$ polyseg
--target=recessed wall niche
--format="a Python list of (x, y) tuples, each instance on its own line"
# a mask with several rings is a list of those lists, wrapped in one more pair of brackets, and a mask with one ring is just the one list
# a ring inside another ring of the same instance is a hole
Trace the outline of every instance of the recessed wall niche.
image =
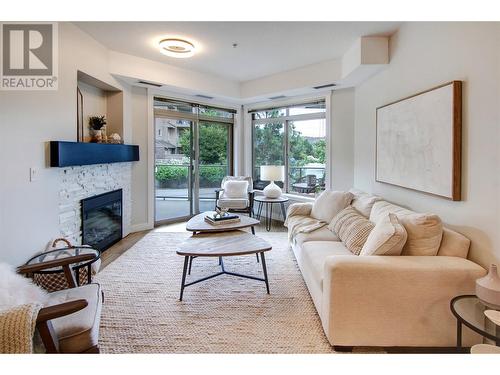
[(87, 74), (81, 71), (77, 71), (77, 139), (81, 142), (89, 142), (91, 138), (88, 124), (90, 116), (100, 116), (105, 115), (107, 120), (106, 129), (107, 137), (113, 133), (118, 133), (123, 138), (123, 91), (109, 84)]

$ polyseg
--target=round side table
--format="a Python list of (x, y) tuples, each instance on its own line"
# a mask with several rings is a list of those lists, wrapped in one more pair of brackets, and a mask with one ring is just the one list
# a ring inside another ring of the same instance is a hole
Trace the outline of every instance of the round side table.
[(450, 307), (453, 314), (457, 320), (457, 351), (463, 352), (462, 343), (462, 325), (466, 326), (475, 332), (492, 341), (496, 346), (500, 346), (500, 326), (498, 326), (484, 315), (484, 311), (490, 309), (482, 303), (475, 295), (462, 295), (453, 298), (450, 303)]
[(257, 220), (260, 220), (263, 206), (266, 205), (266, 214), (265, 218), (266, 230), (270, 231), (271, 227), (272, 217), (272, 210), (273, 204), (280, 204), (282, 216), (284, 221), (286, 218), (286, 211), (284, 205), (289, 199), (286, 197), (282, 196), (278, 198), (268, 198), (262, 195), (263, 196), (255, 196), (254, 201), (258, 202), (259, 206), (257, 210), (257, 214), (256, 216)]
[[(78, 285), (79, 283), (79, 270), (87, 266), (88, 276), (88, 283), (91, 283), (91, 265), (99, 259), (102, 253), (98, 250), (87, 246), (75, 246), (73, 247), (69, 247), (52, 250), (36, 255), (27, 261), (25, 265), (31, 265), (40, 263), (46, 261), (54, 260), (73, 256), (89, 254), (93, 254), (94, 258), (88, 261), (73, 264), (72, 267)], [(62, 267), (55, 267), (50, 269), (33, 272), (39, 274), (55, 274), (64, 272)]]

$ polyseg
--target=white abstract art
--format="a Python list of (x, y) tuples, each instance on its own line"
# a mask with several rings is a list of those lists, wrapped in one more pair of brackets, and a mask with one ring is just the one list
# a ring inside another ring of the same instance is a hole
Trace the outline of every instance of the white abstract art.
[(461, 99), (461, 82), (455, 81), (448, 84), (378, 108), (376, 115), (377, 125), (376, 144), (376, 180), (382, 182), (416, 190), (456, 200), (460, 200), (460, 155)]

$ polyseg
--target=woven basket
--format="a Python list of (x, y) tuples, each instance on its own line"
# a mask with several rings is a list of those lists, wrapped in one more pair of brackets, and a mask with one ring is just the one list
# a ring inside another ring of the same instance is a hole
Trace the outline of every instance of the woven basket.
[[(43, 288), (49, 292), (53, 292), (70, 288), (65, 275), (62, 271), (58, 273), (36, 273), (32, 275), (33, 281), (35, 284)], [(80, 285), (88, 284), (88, 267), (83, 267), (78, 270), (78, 275), (75, 275)], [(56, 248), (57, 243), (61, 241), (66, 243), (69, 248), (75, 247), (67, 240), (62, 238), (57, 238), (52, 244), (52, 249)], [(91, 271), (92, 276), (96, 273)]]
[[(33, 282), (37, 285), (50, 292), (68, 289), (69, 287), (67, 280), (63, 272), (58, 273), (46, 274), (33, 274)], [(83, 268), (79, 269), (78, 275), (79, 285), (84, 285), (88, 283), (88, 271), (87, 266)]]

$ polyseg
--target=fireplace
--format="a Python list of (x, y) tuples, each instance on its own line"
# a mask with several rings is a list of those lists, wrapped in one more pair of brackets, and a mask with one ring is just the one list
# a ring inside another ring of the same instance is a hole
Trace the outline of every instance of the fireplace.
[(96, 249), (103, 251), (115, 243), (121, 240), (123, 231), (122, 214), (122, 189), (117, 190), (87, 198), (81, 201), (82, 217), (82, 244), (89, 245)]

